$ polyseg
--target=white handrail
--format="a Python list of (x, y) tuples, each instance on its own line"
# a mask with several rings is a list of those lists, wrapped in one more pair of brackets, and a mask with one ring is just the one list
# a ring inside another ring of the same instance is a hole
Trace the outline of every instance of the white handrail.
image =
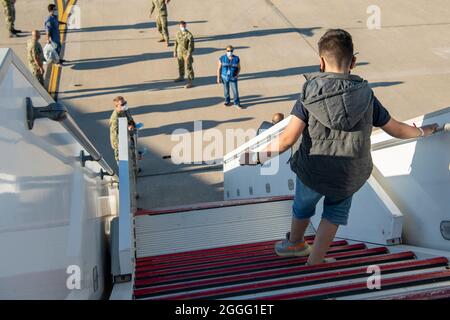
[[(56, 103), (54, 100), (49, 94), (29, 71), (22, 62), (12, 50), (8, 48), (0, 48), (0, 57), (4, 56), (0, 61), (0, 83), (3, 79), (9, 66), (13, 64), (17, 69), (26, 79), (40, 95), (48, 105)], [(103, 157), (101, 153), (96, 149), (94, 145), (79, 127), (73, 118), (71, 117), (69, 112), (66, 112), (65, 118), (60, 121), (61, 124), (93, 158), (110, 176), (115, 174), (113, 170)]]
[[(225, 164), (237, 158), (244, 152), (248, 150), (254, 150), (268, 141), (273, 139), (284, 131), (291, 119), (292, 115), (291, 115), (282, 121), (263, 132), (224, 156), (224, 164)], [(376, 138), (372, 142), (372, 151), (374, 151), (388, 147), (417, 140), (418, 138), (401, 140), (390, 136), (386, 133), (381, 133), (378, 130), (371, 135)], [(450, 132), (450, 123), (446, 123), (439, 126), (436, 133), (443, 132)], [(426, 116), (432, 117), (448, 111), (448, 108), (428, 114)], [(415, 118), (407, 121), (405, 123), (421, 122), (425, 119), (421, 118)]]
[(289, 123), (292, 116), (289, 116), (280, 122), (261, 133), (244, 144), (243, 144), (224, 156), (224, 164), (225, 164), (237, 158), (244, 152), (248, 150), (252, 150), (272, 139), (280, 134), (286, 127)]

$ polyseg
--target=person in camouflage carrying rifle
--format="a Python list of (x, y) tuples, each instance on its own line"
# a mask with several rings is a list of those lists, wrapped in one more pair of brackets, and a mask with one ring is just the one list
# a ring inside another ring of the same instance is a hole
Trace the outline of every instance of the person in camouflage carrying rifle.
[(167, 4), (171, 1), (169, 0), (152, 0), (152, 6), (150, 14), (150, 18), (156, 8), (156, 22), (157, 28), (160, 34), (161, 34), (161, 39), (157, 42), (166, 42), (167, 46), (169, 46), (169, 40), (168, 25), (167, 18), (168, 14), (167, 9)]
[(190, 88), (193, 86), (192, 82), (194, 78), (193, 62), (194, 42), (194, 38), (192, 34), (186, 28), (186, 22), (180, 21), (179, 25), (180, 29), (177, 33), (175, 42), (174, 55), (178, 62), (179, 72), (179, 77), (174, 82), (179, 82), (184, 81), (185, 69), (187, 73), (188, 82), (184, 88)]
[(41, 84), (44, 87), (44, 73), (45, 73), (44, 69), (43, 64), (45, 60), (42, 47), (39, 42), (40, 36), (40, 32), (37, 30), (32, 30), (32, 38), (28, 40), (27, 45), (27, 59), (30, 69), (33, 74)]
[(11, 38), (18, 37), (18, 33), (22, 32), (21, 31), (14, 28), (16, 14), (15, 9), (15, 4), (16, 0), (0, 0), (0, 4), (2, 5), (5, 17), (5, 20), (6, 24), (9, 34), (9, 38)]

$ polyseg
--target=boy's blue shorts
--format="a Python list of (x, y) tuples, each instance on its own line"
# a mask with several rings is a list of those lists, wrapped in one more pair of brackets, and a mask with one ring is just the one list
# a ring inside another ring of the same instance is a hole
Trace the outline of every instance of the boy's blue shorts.
[[(296, 183), (296, 188), (293, 209), (293, 214), (296, 219), (310, 219), (315, 213), (317, 203), (324, 195), (321, 194), (304, 185), (297, 176)], [(322, 219), (326, 219), (333, 224), (338, 225), (347, 225), (349, 211), (351, 206), (353, 195), (344, 199), (339, 199), (325, 196), (324, 203), (324, 209), (322, 215)]]

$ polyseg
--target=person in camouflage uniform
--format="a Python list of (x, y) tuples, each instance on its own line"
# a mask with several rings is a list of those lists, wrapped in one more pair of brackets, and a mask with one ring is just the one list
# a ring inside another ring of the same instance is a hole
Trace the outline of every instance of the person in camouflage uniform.
[(167, 17), (168, 15), (167, 8), (167, 4), (171, 1), (169, 0), (152, 0), (152, 6), (150, 14), (150, 18), (156, 8), (156, 22), (158, 30), (161, 35), (161, 39), (157, 42), (166, 42), (167, 46), (169, 46), (169, 37)]
[(128, 130), (132, 131), (135, 127), (135, 123), (128, 108), (127, 103), (121, 95), (113, 99), (114, 105), (114, 110), (111, 115), (109, 122), (110, 130), (110, 138), (111, 146), (114, 151), (115, 160), (119, 162), (119, 139), (118, 135), (119, 131), (118, 117), (126, 117), (128, 120)]
[(185, 88), (191, 88), (194, 77), (193, 62), (194, 42), (194, 38), (192, 34), (186, 28), (186, 23), (182, 20), (179, 25), (181, 29), (177, 32), (175, 41), (174, 56), (178, 60), (179, 73), (179, 77), (174, 81), (176, 82), (184, 81), (185, 69), (187, 73), (188, 82)]
[(40, 36), (40, 32), (37, 30), (32, 30), (32, 38), (28, 40), (27, 45), (27, 58), (30, 70), (40, 83), (44, 87), (44, 69), (43, 64), (45, 60), (42, 47), (39, 42)]
[(5, 17), (6, 24), (9, 34), (9, 38), (18, 37), (18, 33), (22, 32), (21, 31), (14, 28), (16, 14), (15, 9), (15, 0), (0, 0), (0, 2), (3, 8)]

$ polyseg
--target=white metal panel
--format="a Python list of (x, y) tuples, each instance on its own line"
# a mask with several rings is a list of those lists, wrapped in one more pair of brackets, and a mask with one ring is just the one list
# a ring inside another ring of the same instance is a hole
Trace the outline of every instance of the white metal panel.
[[(403, 235), (404, 243), (417, 246), (450, 251), (450, 241), (443, 238), (440, 231), (440, 225), (442, 220), (450, 220), (450, 132), (441, 132), (432, 136), (381, 149), (373, 152), (373, 160), (376, 167), (374, 174), (377, 180), (404, 214)], [(425, 124), (435, 123), (442, 124), (450, 122), (450, 107), (409, 121), (410, 124), (414, 123), (418, 126)], [(373, 140), (382, 143), (390, 139), (383, 132), (374, 135)]]
[[(400, 211), (389, 197), (383, 190), (375, 179), (371, 176), (366, 184), (354, 195), (347, 225), (339, 227), (336, 237), (386, 245), (398, 243), (401, 237), (403, 216)], [(317, 207), (316, 214), (312, 219), (313, 225), (317, 228), (320, 222), (323, 209), (323, 200), (321, 200)]]
[[(146, 215), (136, 217), (136, 238), (137, 256), (140, 257), (219, 247), (270, 240), (278, 238), (284, 238), (286, 232), (290, 229), (292, 201), (278, 201), (274, 202), (236, 206), (157, 215)], [(314, 230), (310, 228), (306, 234), (313, 234)]]
[[(109, 187), (107, 177), (103, 182), (97, 177), (101, 167), (96, 163), (88, 161), (83, 169), (77, 159), (82, 148), (60, 123), (45, 119), (37, 119), (32, 132), (27, 129), (25, 123), (25, 98), (30, 97), (36, 107), (46, 106), (53, 101), (48, 94), (11, 50), (0, 49), (0, 107), (2, 114), (0, 121), (0, 149), (2, 155), (0, 159), (0, 204), (1, 208), (0, 221), (0, 298), (58, 299), (71, 298), (99, 298), (103, 293), (103, 279), (107, 226), (107, 220), (104, 213), (100, 213), (98, 197), (115, 196), (115, 191)], [(72, 265), (80, 266), (81, 275), (81, 288), (75, 293), (66, 287), (67, 268)], [(96, 265), (98, 272), (98, 290), (93, 290), (93, 270)]]
[(132, 262), (133, 258), (133, 250), (132, 248), (134, 245), (132, 237), (132, 223), (131, 200), (131, 184), (129, 172), (129, 157), (128, 134), (128, 125), (127, 118), (121, 117), (119, 120), (119, 184), (121, 192), (120, 191), (119, 212), (119, 252), (120, 274), (124, 275), (133, 273), (133, 266)]

